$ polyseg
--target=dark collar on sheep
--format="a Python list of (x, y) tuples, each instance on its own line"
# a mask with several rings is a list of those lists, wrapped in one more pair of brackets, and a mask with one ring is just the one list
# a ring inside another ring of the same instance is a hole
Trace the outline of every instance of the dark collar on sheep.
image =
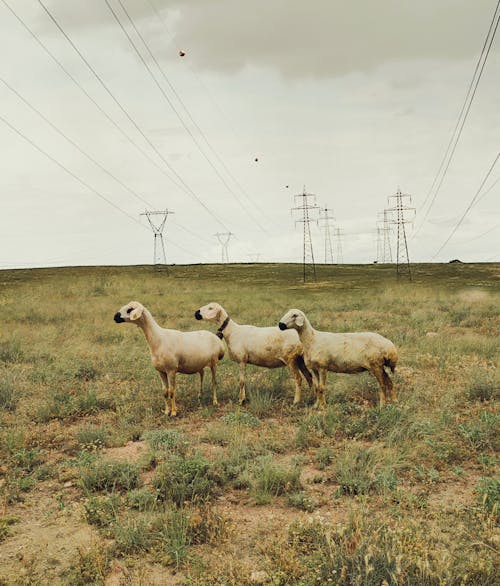
[(220, 339), (223, 339), (223, 331), (226, 327), (228, 324), (230, 320), (229, 315), (224, 321), (217, 331), (216, 334)]

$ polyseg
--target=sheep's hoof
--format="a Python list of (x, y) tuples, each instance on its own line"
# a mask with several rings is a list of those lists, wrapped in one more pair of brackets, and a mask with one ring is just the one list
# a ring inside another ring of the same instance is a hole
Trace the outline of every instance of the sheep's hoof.
[(214, 400), (212, 404), (214, 405), (212, 406), (218, 406), (218, 401), (216, 400)]
[(242, 406), (246, 405), (247, 401), (247, 399), (245, 398), (243, 399), (241, 399), (240, 402), (240, 406)]

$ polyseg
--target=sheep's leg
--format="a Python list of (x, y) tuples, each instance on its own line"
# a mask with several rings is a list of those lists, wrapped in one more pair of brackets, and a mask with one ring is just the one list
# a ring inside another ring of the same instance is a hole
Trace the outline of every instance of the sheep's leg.
[(175, 371), (171, 372), (167, 372), (167, 375), (169, 383), (169, 392), (171, 404), (170, 415), (171, 417), (175, 417), (177, 414), (177, 409), (175, 399), (175, 384), (176, 372)]
[(383, 368), (383, 376), (385, 384), (386, 392), (386, 394), (389, 394), (391, 400), (396, 402), (398, 398), (397, 391), (394, 386), (393, 382), (391, 378), (385, 370)]
[(315, 397), (315, 401), (314, 406), (316, 409), (319, 405), (319, 385), (320, 379), (319, 370), (317, 369), (312, 369), (311, 372), (312, 372), (313, 388), (313, 392)]
[(203, 390), (203, 389), (204, 369), (203, 369), (199, 371), (200, 379), (200, 384), (198, 397), (198, 401), (201, 402)]
[(326, 380), (327, 370), (323, 368), (319, 369), (318, 381), (317, 402), (317, 406), (320, 410), (326, 408), (325, 392), (326, 388)]
[(169, 380), (166, 373), (162, 372), (159, 372), (163, 384), (164, 390), (165, 409), (164, 412), (166, 416), (170, 415), (170, 410), (168, 401), (169, 397)]
[(240, 394), (240, 405), (244, 404), (246, 400), (246, 364), (247, 363), (243, 362), (239, 364), (239, 374)]
[(217, 367), (217, 363), (213, 363), (210, 367), (211, 368), (212, 380), (212, 390), (213, 398), (212, 402), (214, 406), (218, 405), (217, 394), (217, 380), (216, 375)]
[(293, 403), (295, 405), (300, 402), (301, 398), (301, 377), (299, 369), (295, 360), (290, 361), (288, 365), (295, 382), (295, 393)]
[(386, 389), (384, 376), (385, 372), (384, 373), (383, 367), (378, 366), (376, 367), (372, 367), (371, 372), (376, 378), (379, 385), (379, 407), (383, 407), (386, 403)]

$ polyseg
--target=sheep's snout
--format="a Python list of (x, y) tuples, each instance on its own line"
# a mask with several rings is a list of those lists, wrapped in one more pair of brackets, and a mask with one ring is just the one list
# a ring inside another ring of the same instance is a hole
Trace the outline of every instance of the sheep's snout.
[(121, 316), (120, 312), (116, 312), (114, 316), (114, 321), (117, 323), (121, 323), (125, 322), (125, 319)]
[(287, 325), (285, 323), (281, 322), (279, 322), (278, 326), (280, 330), (284, 331), (285, 330), (287, 329)]
[(194, 315), (197, 320), (201, 320), (203, 319), (199, 309), (195, 312), (195, 314)]

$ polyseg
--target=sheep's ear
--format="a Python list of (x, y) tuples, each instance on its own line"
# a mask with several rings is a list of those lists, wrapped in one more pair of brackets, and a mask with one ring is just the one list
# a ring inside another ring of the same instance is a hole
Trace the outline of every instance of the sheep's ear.
[(139, 307), (134, 308), (132, 312), (129, 315), (131, 321), (135, 321), (139, 319), (142, 315), (144, 308), (142, 305), (137, 306)]
[(304, 324), (304, 318), (303, 316), (299, 314), (295, 319), (295, 322), (298, 327), (302, 327)]

